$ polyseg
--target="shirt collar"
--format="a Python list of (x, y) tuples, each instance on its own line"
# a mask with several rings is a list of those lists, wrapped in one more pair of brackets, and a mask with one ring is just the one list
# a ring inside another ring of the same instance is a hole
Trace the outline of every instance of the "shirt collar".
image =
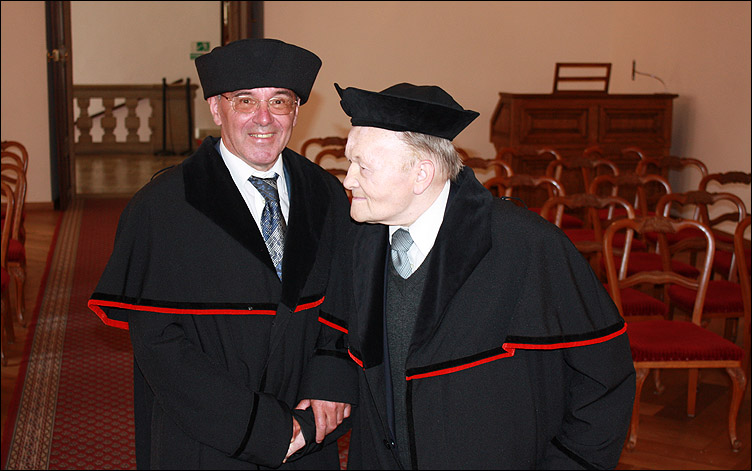
[(447, 180), (441, 192), (432, 205), (408, 227), (400, 226), (390, 226), (389, 231), (390, 241), (394, 232), (401, 227), (409, 231), (414, 243), (424, 256), (428, 254), (432, 248), (434, 244), (442, 223), (448, 199), (451, 181)]
[(241, 189), (252, 175), (261, 178), (271, 178), (275, 172), (279, 175), (277, 182), (277, 186), (280, 197), (287, 194), (287, 189), (283, 161), (280, 154), (271, 169), (264, 172), (258, 171), (249, 165), (239, 157), (235, 155), (227, 149), (222, 140), (220, 140), (220, 153), (236, 185)]

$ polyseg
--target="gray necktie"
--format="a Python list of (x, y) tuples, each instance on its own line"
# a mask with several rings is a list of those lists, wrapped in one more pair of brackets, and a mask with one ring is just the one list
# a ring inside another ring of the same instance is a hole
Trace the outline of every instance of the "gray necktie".
[(391, 254), (393, 263), (395, 268), (402, 278), (406, 278), (410, 276), (412, 269), (407, 253), (413, 243), (413, 240), (408, 231), (404, 229), (400, 228), (392, 234), (392, 249)]
[(258, 190), (265, 199), (265, 204), (261, 218), (261, 224), (262, 232), (270, 255), (276, 269), (277, 274), (280, 280), (282, 279), (282, 261), (284, 249), (284, 241), (286, 230), (286, 225), (281, 210), (277, 186), (277, 176), (276, 172), (272, 178), (260, 178), (252, 176), (248, 179)]

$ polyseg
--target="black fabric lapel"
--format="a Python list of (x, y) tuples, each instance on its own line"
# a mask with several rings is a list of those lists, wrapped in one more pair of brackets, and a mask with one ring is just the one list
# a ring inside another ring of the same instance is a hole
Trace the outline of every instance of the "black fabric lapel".
[(353, 277), (353, 294), (355, 301), (355, 310), (357, 314), (356, 335), (365, 369), (381, 364), (383, 359), (383, 328), (385, 276), (386, 270), (386, 255), (388, 251), (388, 226), (365, 224), (359, 228), (354, 247), (352, 272), (357, 275)]
[(283, 264), (282, 303), (292, 307), (297, 305), (299, 295), (315, 262), (322, 233), (327, 222), (327, 212), (331, 204), (329, 191), (321, 179), (306, 168), (307, 160), (303, 157), (286, 148), (282, 154), (290, 189), (290, 208)]
[(438, 327), (449, 303), (491, 247), (491, 216), (492, 196), (475, 177), (471, 169), (465, 167), (456, 181), (452, 184), (443, 222), (434, 245), (426, 262), (430, 264), (427, 278), (411, 343), (418, 346), (427, 342)]
[(227, 168), (215, 147), (218, 138), (206, 138), (196, 153), (184, 162), (185, 197), (187, 202), (201, 212), (265, 263), (273, 270), (275, 270), (262, 236), (241, 195), (237, 189)]

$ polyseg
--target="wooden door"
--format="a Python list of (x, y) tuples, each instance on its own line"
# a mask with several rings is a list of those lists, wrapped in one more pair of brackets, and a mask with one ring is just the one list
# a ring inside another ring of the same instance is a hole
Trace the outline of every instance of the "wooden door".
[(264, 38), (263, 23), (263, 1), (221, 1), (221, 11), (222, 22), (221, 26), (222, 46), (239, 39), (250, 38)]
[(75, 187), (75, 175), (72, 149), (73, 143), (73, 101), (71, 34), (71, 18), (70, 1), (45, 1), (47, 36), (48, 82), (51, 172), (52, 198), (55, 209), (63, 210), (67, 208), (73, 198)]

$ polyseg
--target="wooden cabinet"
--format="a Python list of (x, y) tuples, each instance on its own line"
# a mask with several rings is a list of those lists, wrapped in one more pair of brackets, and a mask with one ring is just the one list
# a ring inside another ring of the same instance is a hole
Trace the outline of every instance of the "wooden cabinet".
[(499, 100), (491, 120), (491, 140), (497, 150), (511, 146), (516, 152), (510, 163), (515, 172), (537, 175), (543, 174), (552, 157), (548, 155), (538, 156), (538, 150), (551, 147), (564, 157), (582, 157), (584, 149), (597, 145), (603, 149), (603, 156), (614, 161), (621, 170), (633, 171), (640, 156), (633, 153), (623, 153), (624, 149), (635, 146), (641, 149), (646, 157), (670, 155), (673, 100), (679, 95), (669, 94), (614, 94), (587, 92), (559, 92), (550, 94), (521, 94), (499, 93)]

